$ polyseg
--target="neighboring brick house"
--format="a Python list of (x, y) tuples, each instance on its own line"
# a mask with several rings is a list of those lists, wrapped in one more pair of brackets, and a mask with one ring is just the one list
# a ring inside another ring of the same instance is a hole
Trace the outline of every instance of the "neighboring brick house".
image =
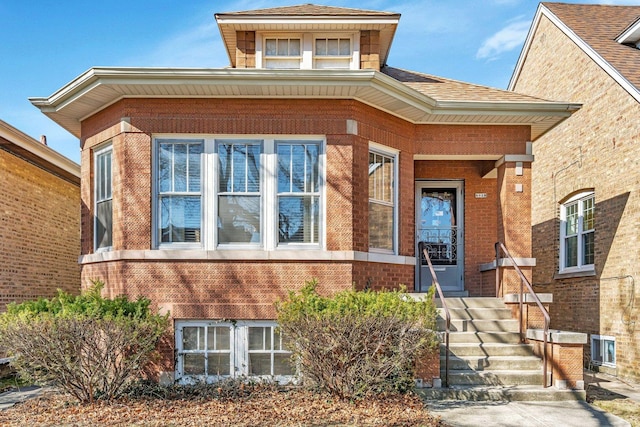
[(407, 288), (424, 293), (431, 283), (417, 249), (428, 246), (445, 290), (478, 296), (495, 294), (494, 274), (483, 275), (479, 267), (494, 260), (494, 241), (503, 240), (531, 275), (530, 194), (531, 142), (571, 115), (576, 106), (389, 67), (386, 62), (400, 14), (310, 5), (303, 5), (215, 15), (232, 65), (223, 69), (92, 68), (49, 97), (30, 100), (44, 113), (80, 139), (82, 151), (82, 283), (86, 287), (93, 278), (105, 280), (107, 294), (145, 295), (172, 317), (176, 340), (163, 348), (165, 378), (187, 378), (196, 375), (278, 375), (291, 373), (276, 330), (274, 302), (315, 277), (323, 294), (351, 288)]
[(38, 141), (0, 120), (0, 312), (4, 311), (8, 303), (35, 299), (39, 297), (52, 297), (59, 288), (72, 293), (80, 292), (80, 268), (77, 263), (80, 252), (80, 166)]
[(532, 192), (533, 255), (538, 260), (533, 276), (536, 290), (553, 292), (552, 327), (579, 331), (590, 334), (586, 365), (599, 365), (601, 369), (636, 381), (640, 380), (640, 178), (640, 19), (640, 6), (618, 6), (542, 3), (538, 9), (509, 87), (517, 92), (545, 98), (559, 98), (583, 104), (582, 109), (532, 144), (536, 160), (533, 167)]

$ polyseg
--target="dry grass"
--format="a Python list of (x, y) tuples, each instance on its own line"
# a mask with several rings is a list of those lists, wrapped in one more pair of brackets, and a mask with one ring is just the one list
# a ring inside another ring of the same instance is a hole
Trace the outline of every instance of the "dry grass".
[(624, 396), (593, 384), (590, 384), (587, 389), (587, 401), (593, 405), (601, 409), (617, 416), (629, 422), (632, 427), (640, 427), (640, 403), (632, 400)]
[(40, 396), (0, 412), (0, 426), (27, 426), (31, 427), (56, 425), (73, 426), (202, 426), (371, 426), (445, 426), (438, 417), (430, 415), (420, 398), (414, 395), (393, 396), (382, 399), (370, 399), (356, 402), (336, 401), (326, 395), (295, 389), (266, 388), (233, 399), (221, 398), (205, 398), (201, 396), (181, 397), (133, 397), (107, 402), (101, 401), (91, 405), (81, 405), (70, 400), (68, 396), (52, 391), (43, 392)]

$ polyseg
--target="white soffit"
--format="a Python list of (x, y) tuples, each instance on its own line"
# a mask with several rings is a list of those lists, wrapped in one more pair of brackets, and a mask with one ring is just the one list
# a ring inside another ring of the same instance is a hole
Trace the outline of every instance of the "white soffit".
[(508, 102), (466, 101), (460, 102), (438, 101), (423, 94), (382, 73), (371, 70), (277, 70), (243, 69), (180, 69), (158, 68), (92, 68), (49, 97), (43, 98), (30, 98), (31, 102), (50, 118), (76, 136), (80, 137), (81, 121), (123, 98), (217, 98), (270, 99), (276, 98), (297, 99), (353, 99), (413, 123), (424, 124), (486, 124), (531, 125), (533, 140), (569, 116), (577, 107), (572, 104), (552, 102)]

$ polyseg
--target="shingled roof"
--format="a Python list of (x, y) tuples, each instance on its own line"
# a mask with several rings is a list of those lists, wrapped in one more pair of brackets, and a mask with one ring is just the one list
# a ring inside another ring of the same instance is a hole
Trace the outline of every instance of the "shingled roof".
[(521, 94), (514, 92), (455, 80), (413, 71), (395, 68), (387, 66), (380, 71), (405, 85), (437, 101), (482, 102), (510, 102), (545, 103), (549, 101), (535, 97)]
[(269, 8), (235, 12), (224, 12), (217, 15), (234, 15), (245, 16), (249, 15), (270, 16), (315, 16), (313, 17), (325, 16), (399, 16), (399, 14), (391, 12), (377, 11), (338, 7), (334, 7), (311, 4), (301, 4), (292, 6)]
[(589, 5), (583, 4), (543, 3), (543, 5), (564, 23), (579, 37), (636, 87), (640, 89), (640, 50), (634, 46), (625, 45), (618, 42), (615, 39), (640, 17), (640, 6)]
[(640, 19), (640, 5), (636, 6), (581, 4), (554, 3), (545, 2), (540, 4), (526, 42), (513, 75), (509, 84), (509, 90), (513, 89), (518, 78), (523, 62), (526, 58), (530, 42), (536, 29), (541, 16), (547, 17), (568, 37), (617, 81), (633, 96), (640, 101), (640, 49), (631, 44), (622, 44), (616, 40), (620, 36)]

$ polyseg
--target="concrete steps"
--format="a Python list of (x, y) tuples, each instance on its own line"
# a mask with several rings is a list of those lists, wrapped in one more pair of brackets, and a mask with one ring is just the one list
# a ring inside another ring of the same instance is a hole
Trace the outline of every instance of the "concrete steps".
[[(446, 298), (451, 315), (448, 388), (421, 389), (421, 393), (427, 399), (478, 400), (584, 400), (584, 393), (542, 387), (543, 381), (542, 360), (533, 354), (533, 346), (520, 343), (519, 327), (518, 322), (512, 318), (511, 311), (500, 298), (459, 298)], [(441, 348), (441, 379), (445, 379), (445, 351), (442, 343)], [(445, 324), (443, 308), (439, 308), (438, 330), (444, 331)], [(436, 300), (437, 306), (442, 307), (441, 300)]]

